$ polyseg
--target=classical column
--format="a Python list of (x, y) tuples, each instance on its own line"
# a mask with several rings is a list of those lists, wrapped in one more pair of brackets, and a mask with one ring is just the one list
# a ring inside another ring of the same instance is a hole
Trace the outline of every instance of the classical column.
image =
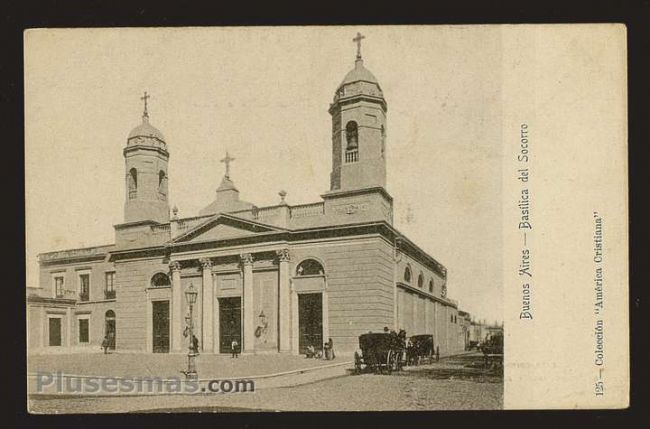
[(329, 326), (329, 299), (327, 289), (327, 284), (325, 284), (325, 288), (322, 293), (322, 313), (323, 335), (323, 342), (328, 342), (330, 337)]
[(299, 306), (298, 294), (292, 285), (290, 297), (291, 295), (291, 349), (293, 354), (299, 354), (299, 325), (298, 304)]
[(203, 336), (202, 341), (202, 346), (204, 351), (212, 350), (213, 346), (213, 312), (214, 302), (212, 274), (212, 261), (208, 258), (200, 260), (202, 271), (202, 290), (203, 294), (202, 301), (203, 314), (202, 327)]
[(254, 331), (255, 327), (254, 322), (254, 308), (253, 285), (253, 255), (249, 253), (245, 253), (240, 255), (243, 268), (243, 352), (252, 352), (254, 348)]
[(291, 308), (290, 271), (289, 267), (290, 257), (289, 249), (281, 249), (276, 252), (279, 260), (279, 289), (278, 293), (279, 303), (279, 350), (282, 352), (287, 351), (291, 351)]
[[(220, 353), (220, 324), (219, 307), (219, 303), (217, 298), (213, 296), (213, 301), (214, 305), (213, 312), (213, 323), (212, 327), (213, 331), (213, 353), (217, 354)], [(219, 286), (216, 284), (216, 276), (212, 278), (215, 280), (213, 290)]]
[(179, 261), (172, 261), (169, 266), (172, 273), (172, 301), (171, 305), (172, 309), (171, 326), (171, 334), (172, 350), (179, 352), (182, 350), (182, 322), (183, 318), (182, 313), (182, 296), (181, 273), (181, 267)]

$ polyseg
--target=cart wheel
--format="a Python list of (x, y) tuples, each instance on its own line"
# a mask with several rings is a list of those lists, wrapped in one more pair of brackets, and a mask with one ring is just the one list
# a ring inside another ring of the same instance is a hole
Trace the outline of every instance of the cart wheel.
[(386, 368), (388, 374), (391, 374), (393, 368), (395, 357), (395, 355), (393, 351), (391, 350), (389, 350), (387, 356)]
[(361, 358), (357, 352), (355, 352), (354, 357), (354, 368), (355, 374), (360, 374), (361, 372)]

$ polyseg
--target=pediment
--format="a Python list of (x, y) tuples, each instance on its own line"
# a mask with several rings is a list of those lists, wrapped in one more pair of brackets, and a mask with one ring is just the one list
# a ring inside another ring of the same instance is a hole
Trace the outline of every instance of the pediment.
[(218, 214), (203, 223), (195, 227), (173, 240), (174, 243), (186, 243), (225, 240), (246, 237), (258, 234), (277, 231), (282, 231), (281, 229), (249, 220), (222, 214)]

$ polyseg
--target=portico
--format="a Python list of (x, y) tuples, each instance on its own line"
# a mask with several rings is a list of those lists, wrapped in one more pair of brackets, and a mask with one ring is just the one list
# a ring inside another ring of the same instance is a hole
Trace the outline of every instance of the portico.
[[(292, 347), (292, 312), (297, 312), (297, 306), (291, 306), (291, 253), (286, 245), (251, 247), (244, 252), (239, 249), (212, 250), (201, 252), (181, 252), (171, 256), (170, 268), (172, 273), (172, 342), (175, 352), (183, 351), (188, 340), (183, 337), (185, 326), (184, 313), (188, 310), (182, 294), (189, 281), (199, 291), (201, 310), (194, 322), (196, 327), (195, 331), (201, 340), (201, 349), (205, 352), (228, 353), (230, 340), (237, 339), (237, 333), (232, 331), (233, 326), (240, 329), (238, 342), (243, 353), (278, 352), (290, 352), (298, 347)], [(226, 306), (228, 314), (220, 314), (220, 309)], [(238, 312), (240, 321), (231, 320)]]

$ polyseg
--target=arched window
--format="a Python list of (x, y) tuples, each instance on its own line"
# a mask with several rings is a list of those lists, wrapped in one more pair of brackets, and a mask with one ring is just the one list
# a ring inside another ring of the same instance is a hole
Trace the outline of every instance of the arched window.
[(358, 149), (358, 124), (354, 121), (349, 121), (346, 126), (346, 134), (347, 148), (348, 150), (353, 149)]
[(167, 193), (167, 179), (166, 174), (162, 169), (159, 173), (159, 181), (158, 188), (159, 196), (164, 199), (166, 197)]
[(296, 270), (297, 276), (324, 275), (324, 270), (321, 264), (317, 261), (313, 259), (306, 259), (299, 264)]
[(137, 197), (137, 186), (138, 188), (137, 179), (137, 171), (135, 168), (131, 168), (129, 172), (127, 180), (128, 180), (128, 193), (129, 199), (133, 199)]
[(359, 154), (358, 151), (358, 127), (356, 121), (349, 121), (346, 126), (346, 139), (347, 143), (345, 157), (345, 162), (348, 163), (357, 162)]
[(151, 286), (154, 287), (166, 287), (171, 285), (169, 278), (169, 276), (163, 273), (157, 273), (152, 277), (151, 282)]
[(432, 293), (433, 293), (434, 288), (434, 284), (433, 280), (430, 280), (429, 283), (429, 292)]
[(381, 128), (381, 157), (383, 158), (385, 154), (385, 139), (386, 135), (384, 125), (382, 125)]
[(418, 277), (418, 286), (419, 288), (423, 288), (424, 278), (423, 274), (421, 272)]
[(404, 280), (406, 283), (410, 283), (411, 282), (411, 278), (412, 276), (410, 267), (407, 266), (405, 269), (404, 274)]

